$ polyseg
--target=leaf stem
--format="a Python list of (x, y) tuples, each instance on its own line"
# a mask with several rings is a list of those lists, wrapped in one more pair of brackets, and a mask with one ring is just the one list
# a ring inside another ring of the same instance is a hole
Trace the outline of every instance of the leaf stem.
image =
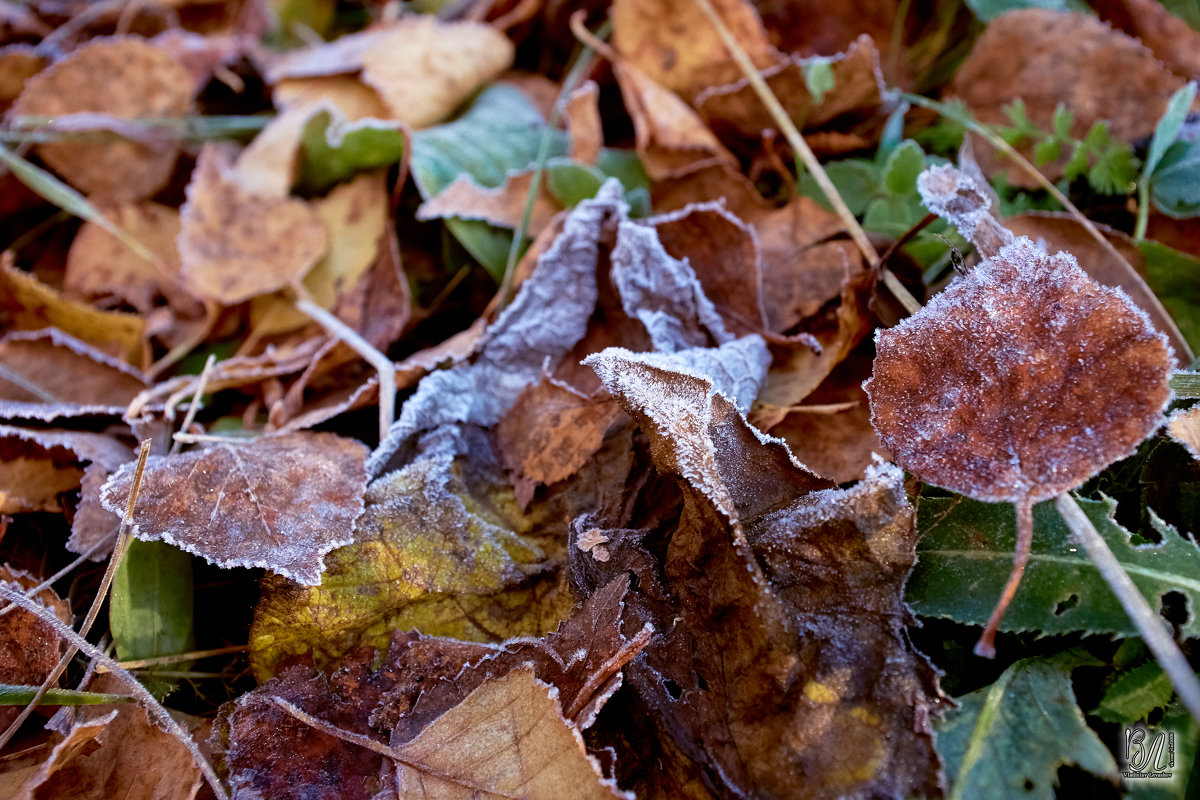
[(1030, 555), (1033, 533), (1032, 507), (1033, 503), (1028, 497), (1014, 503), (1016, 511), (1017, 533), (1013, 566), (1001, 595), (974, 649), (976, 655), (987, 658), (994, 658), (995, 653), (994, 639), (1003, 616), (1016, 593), (1019, 586)]
[[(745, 77), (778, 126), (786, 139), (823, 192), (835, 212), (845, 225), (848, 233), (868, 263), (874, 265), (881, 263), (879, 255), (854, 215), (849, 209), (817, 158), (753, 63), (718, 15), (710, 0), (694, 0), (714, 27)], [(922, 306), (888, 268), (882, 267), (881, 278), (885, 285), (910, 314), (916, 313)]]
[(1140, 633), (1145, 643), (1170, 679), (1180, 699), (1194, 719), (1200, 722), (1200, 681), (1174, 640), (1165, 630), (1162, 618), (1152, 609), (1072, 495), (1064, 492), (1055, 499), (1056, 508), (1074, 536), (1084, 548)]

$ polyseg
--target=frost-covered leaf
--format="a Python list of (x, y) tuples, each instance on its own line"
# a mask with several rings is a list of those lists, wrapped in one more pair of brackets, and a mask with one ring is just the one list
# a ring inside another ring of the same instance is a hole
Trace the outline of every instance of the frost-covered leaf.
[(994, 684), (957, 699), (960, 707), (947, 713), (945, 719), (937, 725), (938, 748), (946, 763), (946, 773), (953, 790), (962, 796), (986, 800), (1017, 797), (1053, 799), (1058, 767), (1070, 764), (1116, 781), (1117, 765), (1102, 741), (1087, 725), (1072, 690), (1070, 674), (1074, 667), (1092, 663), (1091, 658), (1068, 653), (1052, 658), (1038, 658), (1019, 661), (1008, 668)]
[[(145, 541), (164, 541), (201, 556), (220, 566), (260, 567), (308, 585), (320, 583), (326, 553), (351, 541), (353, 525), (363, 509), (365, 447), (361, 443), (326, 433), (297, 433), (258, 439), (246, 445), (222, 444), (173, 456), (150, 456), (134, 516), (134, 535)], [(129, 464), (111, 477), (100, 494), (104, 506), (113, 512), (123, 513), (135, 465)]]
[(1174, 690), (1169, 677), (1156, 662), (1149, 661), (1119, 675), (1106, 690), (1094, 714), (1104, 720), (1113, 723), (1132, 723), (1146, 718), (1153, 710), (1165, 706), (1172, 698)]
[[(100, 112), (120, 118), (149, 117), (182, 117), (191, 110), (193, 90), (191, 78), (172, 54), (138, 37), (93, 38), (28, 81), (12, 111), (13, 115), (54, 117), (83, 112)], [(153, 194), (169, 180), (179, 153), (178, 143), (162, 142), (156, 148), (136, 141), (121, 140), (110, 142), (70, 141), (38, 145), (38, 154), (68, 182), (87, 193), (122, 200), (142, 199)]]
[[(48, 628), (32, 614), (22, 609), (13, 609), (10, 613), (0, 616), (0, 683), (41, 685), (62, 656), (62, 642), (48, 633)], [(27, 592), (39, 585), (40, 581), (34, 576), (6, 565), (0, 565), (0, 584), (17, 591)], [(63, 621), (69, 623), (72, 618), (70, 606), (49, 587), (34, 594), (33, 599)], [(8, 705), (0, 708), (0, 726), (6, 728), (21, 713), (21, 708)]]
[[(893, 467), (879, 465), (854, 489), (839, 491), (795, 462), (784, 443), (759, 434), (707, 378), (660, 367), (611, 349), (588, 359), (605, 385), (646, 432), (658, 471), (677, 478), (684, 497), (680, 517), (660, 531), (604, 530), (606, 561), (572, 550), (573, 567), (592, 581), (630, 569), (639, 577), (639, 592), (629, 600), (662, 633), (629, 668), (630, 680), (681, 749), (717, 776), (728, 794), (788, 794), (795, 774), (804, 774), (808, 792), (833, 795), (937, 792), (941, 773), (925, 720), (941, 699), (929, 663), (900, 643), (908, 612), (901, 599), (902, 584), (915, 558), (913, 512), (904, 499), (901, 473)], [(575, 536), (594, 535), (586, 518), (576, 521)]]
[(311, 652), (317, 666), (324, 666), (362, 645), (384, 646), (394, 628), (475, 641), (494, 641), (512, 636), (539, 634), (554, 627), (574, 602), (570, 592), (558, 584), (545, 548), (555, 542), (526, 534), (536, 534), (533, 521), (516, 510), (511, 493), (493, 474), (479, 483), (476, 472), (485, 469), (481, 452), (473, 469), (453, 459), (458, 445), (448, 432), (435, 434), (433, 449), (404, 468), (372, 482), (366, 494), (367, 509), (357, 525), (353, 544), (330, 553), (319, 585), (308, 586), (276, 579), (266, 581), (251, 632), (251, 660), (257, 674), (266, 677), (287, 656)]
[(876, 430), (899, 464), (923, 480), (981, 500), (1040, 501), (1074, 487), (1132, 450), (1159, 425), (1170, 393), (1166, 383), (1173, 357), (1165, 339), (1122, 291), (1102, 287), (1087, 276), (1069, 254), (1046, 255), (1029, 239), (1019, 238), (955, 283), (894, 329), (878, 332), (874, 376), (866, 384)]
[(0, 513), (8, 514), (39, 511), (61, 512), (65, 498), (80, 486), (83, 476), (83, 464), (90, 462), (111, 470), (117, 468), (132, 457), (129, 448), (112, 437), (102, 434), (81, 431), (23, 428), (0, 425)]
[[(922, 532), (918, 565), (907, 587), (906, 598), (920, 615), (947, 617), (969, 624), (984, 623), (1012, 565), (1015, 536), (1015, 518), (1011, 506), (979, 502), (963, 498), (928, 498), (920, 500), (918, 529)], [(1034, 508), (1034, 540), (1026, 575), (999, 627), (1005, 631), (1034, 630), (1049, 634), (1077, 631), (1133, 636), (1138, 632), (1084, 550), (1072, 540), (1068, 529), (1051, 504), (1040, 504)], [(1132, 545), (1129, 533), (1114, 521), (1116, 503), (1107, 499), (1102, 501), (1080, 500), (1080, 505), (1152, 608), (1159, 609), (1168, 593), (1179, 592), (1187, 598), (1188, 617), (1180, 625), (1186, 636), (1200, 635), (1200, 622), (1194, 609), (1200, 608), (1200, 547), (1171, 530), (1163, 528), (1161, 544)]]

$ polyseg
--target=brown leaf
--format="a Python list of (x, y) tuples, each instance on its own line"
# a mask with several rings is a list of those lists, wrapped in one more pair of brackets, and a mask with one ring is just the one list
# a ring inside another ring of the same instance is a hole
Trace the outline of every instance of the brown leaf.
[[(95, 38), (27, 81), (12, 111), (14, 115), (60, 116), (80, 112), (100, 112), (123, 118), (150, 117), (182, 117), (191, 110), (193, 88), (190, 76), (168, 52), (136, 37)], [(135, 200), (150, 196), (168, 181), (179, 153), (176, 143), (154, 148), (130, 141), (100, 142), (64, 142), (37, 145), (37, 153), (68, 182), (86, 193), (102, 195), (118, 200)]]
[(795, 775), (805, 775), (804, 796), (936, 794), (942, 781), (927, 716), (941, 701), (932, 667), (903, 644), (902, 628), (911, 618), (902, 600), (903, 583), (915, 560), (914, 512), (905, 499), (901, 472), (884, 464), (871, 469), (866, 480), (850, 490), (837, 490), (799, 465), (782, 442), (759, 434), (706, 379), (644, 366), (611, 350), (589, 360), (608, 388), (647, 433), (658, 471), (679, 478), (683, 510), (660, 542), (658, 532), (610, 531), (610, 560), (601, 567), (583, 561), (576, 566), (594, 576), (631, 569), (638, 575), (640, 594), (634, 597), (661, 633), (630, 668), (628, 677), (681, 749), (704, 766), (710, 780), (730, 796), (790, 796), (796, 793)]
[[(100, 492), (111, 472), (99, 463), (93, 463), (85, 467), (80, 485), (80, 499), (71, 522), (71, 533), (65, 545), (67, 550), (79, 554), (90, 552), (92, 561), (102, 561), (111, 552), (122, 517), (104, 508), (100, 500)], [(101, 546), (107, 541), (109, 546)]]
[[(469, 175), (462, 174), (436, 196), (422, 203), (417, 212), (417, 219), (424, 220), (452, 217), (484, 221), (495, 226), (515, 229), (520, 226), (526, 201), (532, 187), (533, 170), (509, 174), (502, 186), (493, 189), (479, 186)], [(549, 191), (545, 180), (541, 180), (526, 232), (535, 234), (545, 228), (562, 207)]]
[[(668, 0), (617, 0), (612, 4), (613, 42), (617, 50), (633, 67), (644, 73), (649, 80), (681, 95), (689, 101), (709, 86), (732, 83), (741, 77), (741, 72), (715, 28), (697, 4), (672, 2)], [(756, 66), (765, 67), (775, 62), (778, 55), (770, 44), (754, 6), (744, 0), (717, 0), (713, 4), (719, 16)]]
[(34, 419), (44, 422), (57, 418), (96, 414), (116, 416), (121, 415), (136, 395), (145, 388), (145, 378), (129, 366), (54, 328), (38, 331), (8, 333), (0, 342), (0, 365), (6, 373), (0, 380), (0, 417), (10, 419)]
[(1183, 78), (1200, 78), (1200, 34), (1162, 4), (1151, 0), (1096, 0), (1090, 7), (1104, 20), (1116, 28), (1139, 40), (1148, 48), (1170, 69)]
[(1183, 445), (1194, 458), (1200, 460), (1200, 407), (1176, 410), (1168, 419), (1167, 431), (1173, 439)]
[[(201, 773), (192, 756), (181, 742), (152, 723), (141, 707), (129, 704), (110, 711), (100, 706), (82, 707), (68, 732), (36, 774), (27, 779), (17, 800), (100, 800), (117, 797), (133, 800), (190, 800), (195, 797), (202, 781)], [(126, 693), (127, 689), (121, 681), (110, 675), (102, 675), (92, 679), (87, 688), (95, 692)]]
[(68, 255), (62, 289), (70, 296), (90, 302), (101, 300), (111, 304), (128, 304), (145, 315), (154, 308), (159, 297), (189, 314), (196, 316), (198, 303), (186, 293), (179, 276), (181, 265), (176, 241), (180, 231), (179, 213), (176, 209), (149, 202), (113, 205), (97, 204), (98, 209), (114, 224), (132, 236), (160, 259), (161, 267), (154, 265), (95, 223), (86, 222), (73, 240)]
[[(366, 476), (363, 465), (367, 450), (361, 443), (326, 433), (297, 433), (258, 439), (246, 445), (219, 445), (174, 456), (150, 456), (134, 518), (134, 534), (143, 541), (164, 540), (221, 566), (261, 567), (310, 586), (320, 583), (325, 554), (352, 541), (353, 524), (362, 511)], [(122, 514), (132, 479), (132, 463), (114, 474), (100, 493), (105, 508)]]
[[(867, 384), (875, 427), (899, 464), (923, 480), (980, 500), (1037, 502), (1075, 487), (1111, 463), (1132, 453), (1140, 442), (1159, 426), (1170, 394), (1166, 379), (1173, 359), (1165, 337), (1155, 331), (1148, 317), (1119, 290), (1102, 287), (1084, 273), (1070, 254), (1048, 255), (1023, 236), (959, 280), (898, 327), (878, 333), (875, 374)], [(1086, 377), (1104, 375), (1102, 382)]]
[(391, 112), (391, 117), (417, 128), (427, 127), (446, 118), (478, 89), (498, 76), (512, 64), (515, 49), (508, 37), (489, 26), (468, 22), (442, 22), (432, 15), (415, 15), (402, 18), (362, 53), (362, 79), (365, 84), (376, 89)]
[[(1183, 81), (1166, 70), (1158, 59), (1138, 41), (1085, 14), (1029, 8), (1006, 13), (989, 24), (954, 77), (951, 92), (962, 98), (980, 123), (1005, 125), (1011, 122), (1001, 108), (1022, 97), (1029, 119), (1043, 130), (1052, 130), (1053, 111), (1060, 102), (1075, 115), (1070, 135), (1081, 139), (1097, 120), (1108, 120), (1113, 138), (1128, 141), (1151, 134), (1171, 95), (1183, 85)], [(975, 148), (986, 173), (1003, 167), (1012, 185), (1029, 185), (1029, 176), (1019, 169), (998, 162), (990, 147)], [(1052, 181), (1059, 178), (1066, 153), (1061, 160), (1041, 168)], [(1029, 157), (1033, 145), (1028, 142), (1019, 149)]]
[[(62, 655), (61, 639), (49, 634), (46, 626), (28, 611), (17, 608), (0, 617), (0, 683), (39, 686), (49, 675)], [(42, 582), (34, 576), (5, 565), (0, 565), (0, 583), (13, 590), (27, 592)], [(62, 622), (70, 624), (72, 620), (71, 608), (49, 587), (34, 595), (34, 600), (54, 613)], [(0, 728), (6, 729), (22, 711), (22, 706), (0, 706)]]
[(230, 175), (227, 154), (214, 145), (208, 143), (202, 150), (187, 192), (187, 201), (181, 209), (182, 226), (179, 243), (184, 280), (198, 295), (229, 305), (279, 289), (301, 279), (326, 251), (327, 233), (320, 217), (303, 201), (274, 198), (246, 193)]
[(563, 111), (571, 142), (569, 154), (573, 160), (586, 164), (595, 164), (604, 144), (602, 121), (598, 104), (599, 88), (594, 81), (586, 80), (566, 97)]
[(11, 44), (0, 47), (0, 111), (6, 111), (22, 92), (27, 81), (44, 68), (46, 61), (32, 45), (23, 44)]
[(615, 783), (599, 774), (598, 764), (588, 755), (578, 730), (562, 716), (557, 689), (537, 679), (532, 669), (522, 668), (485, 683), (427, 727), (416, 738), (396, 750), (395, 772), (397, 797), (427, 800), (451, 800), (499, 797), (545, 800), (628, 797), (617, 790)]
[(81, 463), (94, 461), (107, 469), (115, 469), (131, 458), (131, 450), (111, 437), (97, 433), (62, 430), (17, 428), (0, 424), (0, 512), (9, 514), (35, 511), (62, 512), (62, 496), (78, 488), (83, 475)]

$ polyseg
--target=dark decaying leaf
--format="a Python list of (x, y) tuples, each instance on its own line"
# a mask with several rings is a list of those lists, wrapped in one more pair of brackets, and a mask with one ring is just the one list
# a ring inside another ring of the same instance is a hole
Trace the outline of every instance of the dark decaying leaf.
[[(62, 655), (62, 644), (55, 636), (49, 635), (47, 627), (26, 610), (15, 609), (0, 618), (0, 683), (19, 685), (40, 685), (50, 673)], [(41, 583), (33, 575), (0, 564), (0, 582), (12, 589), (25, 592)], [(36, 594), (33, 598), (65, 622), (71, 622), (70, 606), (48, 587)], [(0, 711), (0, 728), (6, 728), (21, 712), (21, 706), (1, 706)]]
[[(134, 536), (147, 541), (163, 540), (222, 566), (261, 567), (312, 586), (320, 582), (326, 553), (351, 541), (354, 522), (363, 510), (366, 449), (361, 443), (326, 433), (298, 433), (260, 438), (247, 445), (223, 444), (175, 456), (150, 456), (134, 517)], [(134, 465), (130, 464), (113, 475), (100, 493), (105, 508), (122, 514), (131, 485)]]
[[(666, 531), (605, 531), (605, 561), (572, 549), (574, 567), (588, 581), (629, 569), (638, 577), (639, 593), (628, 601), (661, 632), (629, 670), (629, 679), (680, 748), (703, 766), (709, 781), (731, 796), (812, 796), (938, 792), (942, 777), (928, 727), (929, 715), (942, 702), (933, 669), (904, 641), (903, 628), (911, 616), (902, 601), (903, 583), (915, 559), (913, 519), (897, 468), (880, 465), (852, 490), (838, 490), (794, 461), (783, 442), (759, 434), (705, 378), (648, 364), (610, 350), (588, 359), (606, 386), (646, 432), (658, 471), (679, 477), (684, 500), (681, 515)], [(586, 533), (587, 518), (576, 522), (576, 537)]]

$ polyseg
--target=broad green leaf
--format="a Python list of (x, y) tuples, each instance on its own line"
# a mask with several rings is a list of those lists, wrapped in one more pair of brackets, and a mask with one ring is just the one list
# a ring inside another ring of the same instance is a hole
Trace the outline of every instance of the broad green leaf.
[[(119, 659), (125, 661), (181, 654), (194, 649), (193, 567), (191, 555), (165, 542), (150, 542), (133, 539), (130, 543), (113, 579), (110, 609), (110, 626)], [(169, 690), (169, 683), (152, 679), (152, 671), (147, 686), (156, 694), (166, 694)]]
[(1196, 94), (1197, 86), (1193, 80), (1173, 94), (1163, 115), (1157, 124), (1143, 165), (1142, 176), (1146, 177), (1153, 174), (1168, 148), (1177, 138)]
[[(879, 195), (881, 178), (879, 165), (868, 159), (846, 159), (825, 164), (825, 171), (852, 213), (859, 216), (864, 212), (869, 202)], [(798, 192), (814, 199), (827, 209), (831, 209), (823, 193), (806, 172), (798, 181)]]
[[(424, 199), (436, 196), (460, 175), (467, 174), (480, 186), (494, 188), (503, 184), (508, 173), (525, 169), (535, 164), (546, 124), (539, 113), (519, 90), (500, 84), (482, 92), (464, 114), (456, 120), (412, 133), (411, 173)], [(481, 221), (450, 218), (445, 220), (446, 226), (458, 241), (499, 281), (502, 277), (511, 247), (512, 233)], [(549, 157), (565, 155), (567, 146), (566, 134), (551, 130)]]
[(1165, 705), (1170, 701), (1174, 691), (1169, 678), (1156, 662), (1149, 661), (1123, 673), (1109, 686), (1094, 714), (1106, 721), (1116, 723), (1132, 723), (1146, 718), (1152, 711)]
[(901, 143), (890, 154), (884, 166), (882, 184), (887, 191), (895, 195), (901, 195), (916, 192), (916, 179), (926, 165), (924, 153), (916, 142), (909, 140)]
[(1142, 241), (1138, 246), (1144, 258), (1148, 284), (1173, 318), (1185, 338), (1194, 351), (1200, 351), (1200, 259), (1191, 256), (1154, 241)]
[(629, 200), (631, 194), (641, 191), (648, 193), (651, 187), (650, 181), (639, 156), (634, 150), (625, 149), (603, 148), (598, 155), (596, 166), (607, 176), (617, 178), (621, 183)]
[[(128, 695), (101, 693), (53, 688), (47, 691), (39, 701), (40, 705), (61, 706), (94, 705), (132, 702), (136, 699)], [(39, 690), (40, 686), (0, 684), (0, 706), (24, 706), (33, 700)]]
[(545, 174), (548, 190), (564, 207), (572, 208), (583, 200), (593, 198), (607, 177), (598, 167), (566, 159), (554, 159), (552, 163), (547, 163)]
[(315, 193), (322, 193), (335, 183), (345, 180), (360, 172), (399, 162), (403, 156), (407, 136), (397, 124), (371, 119), (348, 122), (323, 109), (314, 114), (305, 125), (302, 133), (299, 181), (304, 188)]
[(1033, 8), (1041, 8), (1059, 11), (1073, 11), (1091, 13), (1087, 5), (1081, 0), (966, 0), (966, 4), (975, 15), (983, 22), (990, 22), (1006, 12), (1018, 9)]
[(1051, 658), (1034, 658), (1015, 662), (990, 686), (955, 699), (961, 705), (936, 724), (938, 752), (943, 756), (953, 797), (986, 800), (1053, 798), (1057, 769), (1063, 765), (1073, 765), (1109, 779), (1117, 778), (1117, 763), (1096, 733), (1088, 727), (1072, 691), (1070, 673), (1077, 666), (1096, 663), (1086, 656), (1067, 653)]
[[(919, 561), (908, 584), (906, 599), (920, 615), (946, 617), (968, 624), (982, 624), (987, 620), (1012, 566), (1015, 540), (1015, 514), (1010, 505), (984, 503), (957, 497), (921, 499), (918, 507)], [(1000, 625), (1000, 630), (1054, 633), (1081, 631), (1129, 636), (1138, 635), (1121, 606), (1082, 548), (1072, 542), (1067, 527), (1050, 502), (1035, 506), (1033, 546), (1025, 576)], [(1181, 591), (1188, 600), (1189, 617), (1180, 627), (1185, 636), (1200, 636), (1200, 626), (1195, 609), (1200, 608), (1200, 550), (1190, 541), (1168, 530), (1159, 545), (1132, 546), (1128, 533), (1112, 519), (1117, 504), (1107, 498), (1103, 501), (1081, 500), (1080, 504), (1152, 608), (1160, 608), (1164, 594)]]
[(1166, 730), (1174, 733), (1175, 767), (1170, 770), (1173, 774), (1171, 779), (1141, 779), (1128, 781), (1126, 797), (1138, 800), (1192, 800), (1200, 795), (1200, 771), (1197, 767), (1197, 758), (1200, 753), (1200, 728), (1197, 721), (1177, 702), (1169, 706), (1156, 730)]
[(1168, 148), (1157, 169), (1150, 177), (1151, 198), (1155, 206), (1160, 212), (1175, 218), (1185, 218), (1200, 215), (1200, 141), (1187, 142), (1176, 142)]

